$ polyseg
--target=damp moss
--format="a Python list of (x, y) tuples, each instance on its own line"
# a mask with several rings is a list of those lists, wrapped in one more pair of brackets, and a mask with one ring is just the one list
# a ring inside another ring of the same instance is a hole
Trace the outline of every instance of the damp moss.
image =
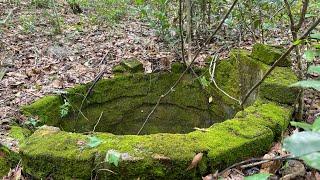
[(18, 153), (10, 150), (10, 149), (5, 146), (1, 144), (0, 145), (0, 177), (7, 175), (10, 169), (10, 168), (14, 168), (18, 163), (20, 159), (20, 157)]
[(88, 139), (83, 136), (60, 131), (55, 128), (40, 128), (40, 130), (36, 131), (33, 135), (21, 144), (21, 149), (20, 153), (22, 158), (22, 162), (25, 172), (28, 173), (37, 178), (44, 178), (51, 175), (55, 179), (70, 179), (74, 178), (85, 179), (89, 179), (91, 172), (94, 160), (94, 150), (90, 149), (84, 149), (80, 144)]
[(2, 177), (8, 174), (8, 173), (10, 169), (10, 167), (7, 163), (5, 157), (1, 156), (1, 153), (0, 156), (0, 177)]
[[(100, 145), (94, 148), (90, 148), (82, 144), (89, 143), (89, 136), (76, 133), (70, 133), (62, 131), (49, 131), (46, 129), (41, 129), (37, 131), (25, 141), (21, 148), (23, 161), (27, 171), (39, 178), (44, 177), (51, 173), (54, 178), (67, 177), (80, 178), (89, 177), (92, 169), (97, 168), (108, 168), (118, 174), (104, 173), (99, 173), (100, 178), (125, 178), (130, 179), (139, 177), (143, 179), (158, 178), (156, 179), (193, 178), (199, 177), (215, 169), (220, 169), (242, 159), (263, 154), (277, 137), (287, 126), (291, 116), (292, 109), (272, 102), (262, 101), (257, 101), (254, 105), (237, 114), (236, 118), (231, 120), (216, 124), (206, 130), (206, 132), (196, 131), (186, 134), (169, 134), (163, 133), (139, 136), (133, 135), (116, 135), (105, 133), (97, 133), (93, 135), (103, 141)], [(113, 150), (123, 153), (127, 153), (127, 159), (120, 162), (118, 167), (104, 162), (104, 157), (108, 150)], [(201, 167), (188, 171), (186, 170), (192, 159), (198, 152), (203, 152), (206, 163), (201, 165)]]
[[(285, 49), (281, 46), (275, 46), (257, 43), (253, 47), (252, 53), (252, 57), (268, 65), (272, 65), (285, 51)], [(279, 62), (278, 66), (284, 67), (288, 67), (291, 66), (291, 62), (290, 62), (289, 58), (287, 58), (281, 62)]]
[(291, 69), (292, 68), (281, 67), (277, 67), (262, 84), (260, 88), (260, 97), (261, 97), (281, 103), (288, 104), (293, 104), (296, 100), (299, 90), (295, 88), (289, 86), (291, 85), (298, 81), (297, 77)]
[(19, 126), (11, 126), (9, 132), (8, 136), (13, 138), (19, 141), (20, 142), (22, 141), (27, 137), (31, 135), (31, 131), (25, 128), (23, 128)]
[(129, 72), (133, 73), (140, 72), (144, 72), (143, 64), (138, 60), (136, 59), (129, 59), (127, 60), (122, 60), (122, 62), (120, 63), (122, 67), (126, 69)]
[[(259, 80), (260, 80), (266, 68), (266, 65), (260, 62), (255, 60), (250, 57), (250, 52), (246, 50), (239, 49), (235, 49), (230, 52), (230, 58), (221, 61), (217, 66), (215, 75), (217, 84), (226, 92), (233, 97), (240, 99), (244, 96), (251, 87)], [(253, 103), (258, 94), (256, 90), (250, 97), (247, 104)], [(224, 95), (223, 97), (226, 102), (230, 101), (230, 104), (236, 104), (234, 101)]]
[[(146, 75), (139, 73), (133, 74), (123, 74), (111, 79), (100, 80), (95, 86), (83, 105), (82, 111), (84, 115), (77, 113), (83, 98), (92, 83), (78, 86), (67, 91), (68, 93), (62, 97), (54, 96), (50, 96), (23, 108), (23, 111), (34, 116), (39, 116), (46, 124), (61, 127), (63, 130), (81, 132), (91, 131), (102, 113), (103, 112), (101, 120), (96, 128), (97, 131), (110, 132), (118, 134), (134, 134), (138, 131), (144, 120), (157, 102), (158, 98), (170, 89), (172, 85), (181, 75), (177, 73), (161, 73)], [(184, 133), (192, 131), (192, 127), (207, 127), (214, 123), (222, 120), (229, 116), (218, 108), (213, 107), (221, 107), (229, 108), (229, 106), (219, 99), (219, 95), (211, 95), (216, 99), (212, 103), (208, 103), (209, 94), (205, 92), (197, 80), (192, 75), (188, 74), (180, 80), (181, 81), (177, 87), (172, 90), (171, 94), (162, 99), (158, 109), (151, 118), (149, 124), (142, 134), (147, 134), (159, 132), (175, 132)], [(64, 118), (60, 117), (60, 107), (64, 98), (71, 103), (72, 107), (69, 110), (69, 115)], [(51, 98), (53, 104), (47, 105)], [(53, 106), (54, 104), (55, 108), (48, 108)], [(174, 128), (174, 124), (178, 125)]]

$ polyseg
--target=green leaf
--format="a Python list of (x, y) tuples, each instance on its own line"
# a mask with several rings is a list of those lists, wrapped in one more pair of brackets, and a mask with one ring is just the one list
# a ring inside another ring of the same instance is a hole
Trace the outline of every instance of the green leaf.
[(303, 58), (304, 58), (308, 61), (306, 62), (311, 62), (315, 59), (316, 53), (314, 50), (309, 50), (305, 51), (305, 52), (303, 56)]
[(302, 80), (304, 81), (300, 81), (291, 85), (291, 87), (297, 87), (308, 88), (312, 88), (318, 91), (320, 91), (320, 81), (318, 80)]
[(271, 174), (264, 173), (261, 173), (257, 174), (245, 177), (244, 180), (267, 180), (270, 176)]
[(316, 169), (319, 170), (320, 170), (320, 152), (315, 152), (310, 154), (300, 157), (302, 158), (299, 159), (302, 159), (305, 163), (311, 167)]
[(293, 45), (295, 45), (296, 46), (301, 44), (303, 42), (301, 41), (303, 40), (299, 39), (295, 41), (294, 40)]
[(318, 117), (314, 122), (312, 125), (312, 131), (319, 132), (320, 132), (320, 117)]
[(92, 148), (99, 146), (102, 142), (103, 141), (95, 136), (90, 136), (89, 139), (89, 143), (87, 145)]
[(312, 130), (312, 126), (313, 125), (302, 122), (298, 122), (292, 121), (289, 123), (293, 126), (301, 128), (305, 130), (310, 131)]
[(313, 40), (314, 39), (320, 40), (320, 33), (313, 33), (315, 34), (311, 34), (310, 36)]
[(200, 82), (203, 87), (208, 87), (210, 83), (209, 82), (206, 78), (207, 77), (203, 76), (200, 78)]
[(320, 66), (312, 65), (308, 68), (308, 73), (315, 73), (320, 74)]
[(109, 150), (106, 155), (105, 160), (105, 162), (107, 162), (111, 164), (114, 164), (115, 166), (119, 166), (118, 165), (121, 160), (121, 153), (118, 152), (114, 150)]
[(297, 157), (315, 152), (320, 151), (320, 133), (307, 131), (303, 131), (305, 132), (301, 132), (295, 133), (291, 136), (284, 139), (283, 146), (283, 148), (287, 151), (291, 152), (293, 155)]

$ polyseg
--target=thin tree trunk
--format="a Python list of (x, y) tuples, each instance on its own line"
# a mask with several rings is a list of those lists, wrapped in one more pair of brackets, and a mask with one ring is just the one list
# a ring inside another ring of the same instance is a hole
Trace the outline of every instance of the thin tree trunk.
[(187, 51), (187, 63), (190, 64), (192, 60), (192, 5), (191, 0), (186, 0), (186, 8), (187, 24), (187, 49), (186, 47)]

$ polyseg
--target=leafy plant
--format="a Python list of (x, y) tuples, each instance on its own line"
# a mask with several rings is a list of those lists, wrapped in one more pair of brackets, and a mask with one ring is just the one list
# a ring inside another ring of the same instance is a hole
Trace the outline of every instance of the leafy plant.
[(32, 0), (31, 3), (33, 5), (39, 8), (49, 8), (50, 6), (50, 0)]
[(62, 118), (67, 116), (71, 107), (71, 105), (65, 98), (64, 103), (64, 104), (60, 106), (60, 114), (61, 118)]
[(90, 136), (89, 139), (89, 141), (87, 145), (88, 146), (91, 148), (93, 148), (99, 146), (103, 141), (97, 137), (95, 136)]
[(300, 122), (300, 123), (295, 122), (291, 122), (292, 125), (299, 127), (304, 129), (306, 131), (295, 133), (289, 137), (285, 138), (283, 144), (283, 148), (291, 153), (293, 156), (302, 160), (308, 165), (313, 168), (320, 170), (320, 118), (317, 118), (313, 124), (312, 125), (305, 123)]
[(35, 32), (35, 27), (36, 29), (35, 22), (35, 17), (32, 15), (24, 15), (20, 16), (20, 21), (22, 29), (24, 33), (28, 33)]
[(28, 118), (28, 119), (24, 124), (30, 127), (31, 125), (31, 129), (32, 128), (36, 127), (38, 122), (35, 118), (32, 117)]

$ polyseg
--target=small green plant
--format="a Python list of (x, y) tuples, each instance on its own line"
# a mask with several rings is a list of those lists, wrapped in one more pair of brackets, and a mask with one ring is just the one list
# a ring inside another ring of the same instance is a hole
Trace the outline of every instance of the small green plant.
[(291, 122), (291, 125), (304, 129), (306, 131), (299, 132), (292, 135), (284, 139), (283, 146), (284, 149), (292, 154), (292, 156), (298, 158), (302, 160), (309, 166), (318, 170), (320, 170), (320, 117), (318, 117), (312, 125), (310, 124), (305, 123), (301, 122)]
[(71, 107), (71, 105), (65, 98), (64, 100), (64, 104), (60, 106), (60, 114), (61, 118), (66, 117), (68, 114)]
[(24, 33), (30, 33), (35, 32), (36, 29), (34, 28), (36, 28), (35, 23), (35, 17), (32, 15), (23, 15), (21, 16), (20, 17), (20, 21), (22, 29)]
[(26, 120), (24, 124), (32, 128), (35, 128), (36, 127), (38, 122), (35, 118), (32, 117), (28, 118), (27, 122)]
[(49, 8), (50, 6), (50, 0), (32, 0), (31, 3), (33, 5), (38, 8)]

